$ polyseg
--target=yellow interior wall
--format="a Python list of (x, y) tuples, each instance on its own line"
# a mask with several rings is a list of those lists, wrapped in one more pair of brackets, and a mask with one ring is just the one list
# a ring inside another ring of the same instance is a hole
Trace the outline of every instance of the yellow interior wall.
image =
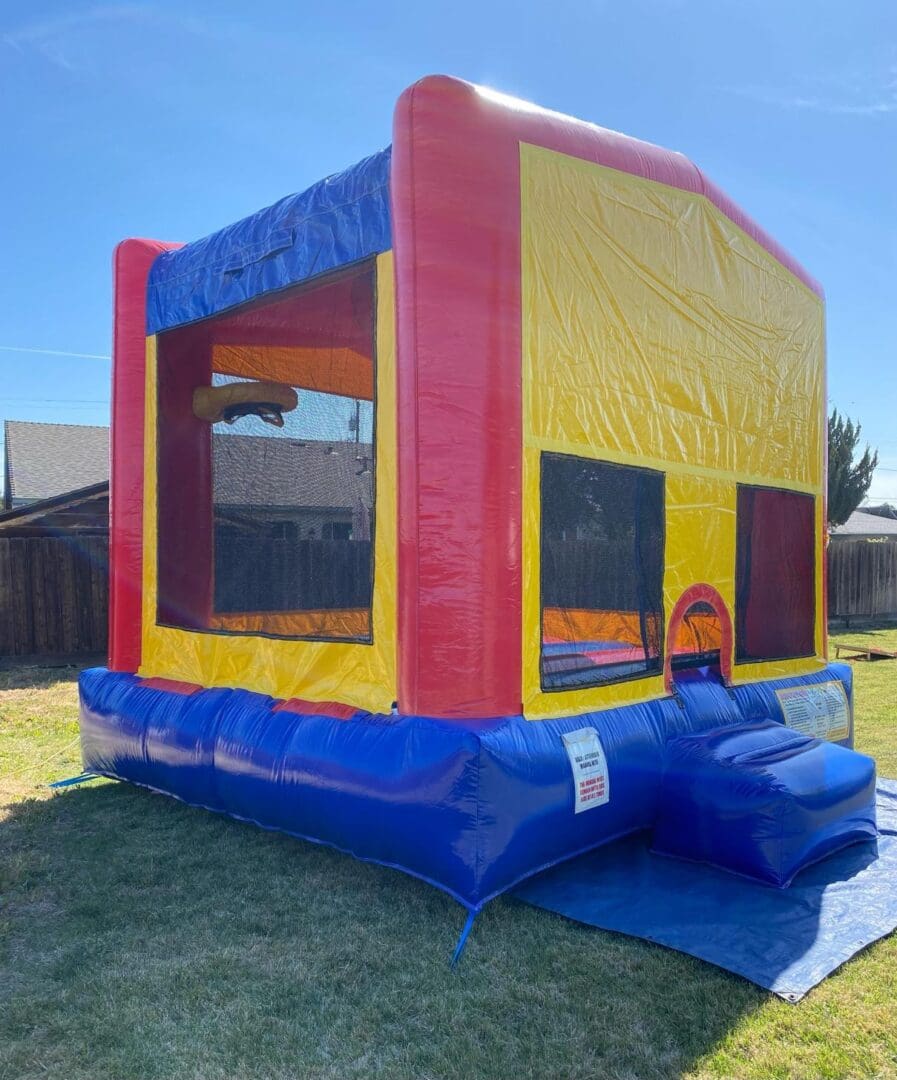
[(392, 252), (377, 256), (377, 345), (375, 562), (372, 613), (373, 640), (371, 644), (303, 641), (258, 636), (186, 631), (156, 624), (157, 594), (156, 337), (147, 338), (142, 660), (139, 675), (160, 676), (203, 685), (241, 687), (281, 698), (298, 697), (314, 701), (340, 701), (373, 711), (388, 711), (396, 696), (396, 434), (394, 287)]
[(678, 598), (688, 585), (706, 581), (722, 593), (734, 622), (736, 485), (740, 482), (776, 486), (817, 495), (816, 658), (737, 665), (733, 670), (736, 683), (818, 670), (823, 645), (823, 565), (824, 313), (820, 299), (704, 197), (525, 144), (521, 147), (524, 434), (524, 558), (523, 697), (525, 713), (534, 717), (568, 714), (657, 697), (665, 693), (660, 675), (594, 688), (543, 693), (540, 688), (539, 540), (540, 536), (539, 459), (545, 450), (661, 469), (666, 475), (664, 615), (667, 621)]

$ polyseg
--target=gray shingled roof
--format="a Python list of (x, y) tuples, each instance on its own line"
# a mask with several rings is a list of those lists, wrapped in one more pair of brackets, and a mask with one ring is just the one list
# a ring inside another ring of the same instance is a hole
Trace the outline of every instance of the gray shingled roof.
[(833, 534), (839, 536), (892, 536), (897, 537), (897, 520), (866, 513), (857, 509), (844, 524), (836, 527), (832, 530)]
[(109, 480), (109, 428), (102, 426), (79, 425), (14, 421), (5, 421), (5, 454), (10, 487), (7, 497), (17, 503), (44, 499)]
[(248, 505), (279, 507), (355, 508), (359, 503), (369, 504), (372, 496), (372, 446), (368, 443), (360, 442), (305, 440), (283, 437), (268, 437), (223, 434), (214, 436), (214, 496), (216, 504), (233, 506)]
[[(215, 435), (215, 502), (226, 505), (243, 505), (349, 507), (371, 500), (371, 471), (371, 444), (340, 441), (332, 442), (236, 435)], [(5, 434), (11, 498), (16, 505), (48, 498), (109, 480), (109, 428), (97, 426), (5, 421)]]

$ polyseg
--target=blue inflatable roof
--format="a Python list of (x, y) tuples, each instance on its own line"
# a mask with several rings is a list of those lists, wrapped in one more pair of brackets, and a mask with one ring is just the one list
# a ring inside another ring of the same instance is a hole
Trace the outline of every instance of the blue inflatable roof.
[(285, 197), (277, 203), (204, 238), (158, 256), (151, 269), (147, 289), (147, 334), (151, 334), (205, 318), (268, 292), (279, 290), (317, 275), (388, 250), (392, 246), (389, 200), (390, 147), (313, 185), (304, 192)]

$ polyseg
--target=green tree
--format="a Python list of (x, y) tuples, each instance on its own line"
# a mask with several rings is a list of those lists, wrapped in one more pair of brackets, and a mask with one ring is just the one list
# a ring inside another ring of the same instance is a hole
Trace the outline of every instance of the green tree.
[(859, 459), (855, 460), (858, 444), (861, 434), (861, 426), (834, 410), (828, 420), (828, 522), (831, 527), (843, 524), (858, 507), (867, 493), (871, 484), (873, 473), (878, 463), (878, 453), (867, 445)]

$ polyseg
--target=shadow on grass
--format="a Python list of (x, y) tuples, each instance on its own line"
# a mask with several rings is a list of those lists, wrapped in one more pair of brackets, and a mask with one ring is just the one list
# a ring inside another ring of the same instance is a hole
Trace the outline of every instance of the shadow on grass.
[(830, 635), (840, 635), (850, 633), (866, 636), (892, 635), (897, 629), (897, 619), (874, 619), (858, 616), (852, 616), (829, 621), (828, 627)]
[(86, 668), (105, 664), (105, 656), (79, 655), (75, 656), (45, 657), (0, 657), (0, 691), (14, 689), (41, 689), (60, 681), (75, 681), (79, 673)]
[(340, 853), (247, 826), (126, 785), (104, 782), (16, 806), (0, 827), (0, 889), (7, 898), (0, 928), (0, 1075), (90, 1077), (482, 1076), (668, 1077), (688, 1070), (769, 997), (743, 981), (682, 955), (625, 937), (595, 931), (510, 901), (496, 900), (480, 915), (459, 970), (452, 974), (447, 962), (465, 913), (440, 892), (401, 874), (353, 860)]

